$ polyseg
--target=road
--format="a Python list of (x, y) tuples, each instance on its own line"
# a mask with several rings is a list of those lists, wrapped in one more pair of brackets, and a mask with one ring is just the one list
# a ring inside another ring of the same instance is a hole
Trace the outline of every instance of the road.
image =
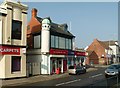
[(85, 74), (76, 75), (72, 75), (68, 77), (61, 78), (52, 80), (39, 82), (30, 84), (22, 85), (23, 86), (87, 86), (98, 81), (105, 79), (104, 74), (104, 72), (105, 68), (98, 68), (98, 70), (94, 71), (88, 72)]

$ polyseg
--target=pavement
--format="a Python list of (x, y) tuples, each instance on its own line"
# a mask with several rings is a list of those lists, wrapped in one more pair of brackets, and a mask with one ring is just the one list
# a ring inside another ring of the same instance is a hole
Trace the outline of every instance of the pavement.
[[(33, 76), (26, 78), (28, 77), (20, 78), (16, 78), (12, 79), (14, 78), (10, 79), (6, 79), (2, 80), (2, 84), (3, 88), (5, 86), (19, 86), (20, 85), (33, 83), (37, 82), (50, 80), (60, 78), (72, 76), (68, 74), (68, 72), (60, 74), (46, 75), (41, 75)], [(87, 68), (87, 72), (93, 71), (98, 69), (96, 68), (98, 67), (90, 67), (92, 68)]]

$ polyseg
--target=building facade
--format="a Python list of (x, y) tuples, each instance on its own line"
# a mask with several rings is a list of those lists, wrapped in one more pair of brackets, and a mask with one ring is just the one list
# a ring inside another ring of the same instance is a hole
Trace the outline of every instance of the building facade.
[(27, 24), (26, 25), (27, 20), (27, 11), (28, 7), (25, 5), (19, 2), (17, 2), (10, 0), (9, 1), (5, 0), (0, 6), (0, 77), (1, 79), (17, 77), (22, 77), (26, 76), (26, 44), (26, 29), (25, 31)]
[(89, 45), (87, 49), (86, 49), (88, 54), (87, 57), (86, 63), (89, 64), (108, 64), (115, 63), (119, 62), (119, 57), (118, 56), (119, 52), (119, 48), (118, 43), (117, 41), (99, 41), (98, 39), (94, 39), (94, 41)]
[[(57, 24), (51, 21), (50, 17), (43, 18), (37, 17), (37, 9), (33, 8), (35, 9), (32, 9), (32, 16), (30, 21), (28, 24), (28, 30), (27, 34), (28, 44), (27, 61), (28, 65), (29, 68), (27, 69), (29, 70), (28, 73), (33, 75), (40, 74), (52, 74), (56, 73), (56, 69), (59, 68), (60, 68), (60, 72), (63, 73), (66, 71), (67, 71), (68, 66), (71, 65), (79, 64), (81, 59), (79, 59), (80, 57), (84, 58), (85, 54), (85, 52), (83, 52), (75, 51), (74, 46), (75, 40), (75, 36), (68, 31), (67, 28), (68, 28), (67, 24)], [(37, 69), (39, 70), (36, 70)]]

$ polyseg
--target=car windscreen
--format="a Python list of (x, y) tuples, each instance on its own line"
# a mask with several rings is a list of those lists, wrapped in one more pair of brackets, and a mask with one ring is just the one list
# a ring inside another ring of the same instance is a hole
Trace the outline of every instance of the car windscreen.
[(74, 66), (69, 66), (69, 69), (74, 69)]
[(77, 66), (76, 69), (82, 69), (84, 67), (80, 66)]
[(116, 69), (120, 68), (120, 66), (118, 65), (112, 65), (107, 68), (109, 69)]

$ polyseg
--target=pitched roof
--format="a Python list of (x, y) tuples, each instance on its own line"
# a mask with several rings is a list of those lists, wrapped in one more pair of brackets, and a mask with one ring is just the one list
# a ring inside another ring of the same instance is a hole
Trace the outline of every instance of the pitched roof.
[(113, 40), (109, 41), (103, 41), (105, 45), (108, 45), (106, 46), (111, 45), (109, 46), (113, 45), (117, 45), (116, 42), (118, 41), (114, 41)]
[(90, 56), (93, 52), (93, 51), (88, 50), (90, 51), (85, 51), (89, 54), (86, 56)]
[[(66, 35), (73, 37), (76, 37), (74, 35), (67, 30), (67, 26), (68, 28), (67, 24), (58, 24), (51, 21), (50, 17), (45, 17), (50, 20), (51, 24), (51, 29), (50, 30), (54, 32), (55, 32)], [(41, 23), (42, 23), (42, 20), (46, 18), (36, 17), (37, 20)]]
[(116, 45), (116, 42), (118, 41), (112, 41), (114, 40), (110, 41), (100, 41), (98, 40), (99, 43), (106, 49), (112, 49), (108, 46)]

